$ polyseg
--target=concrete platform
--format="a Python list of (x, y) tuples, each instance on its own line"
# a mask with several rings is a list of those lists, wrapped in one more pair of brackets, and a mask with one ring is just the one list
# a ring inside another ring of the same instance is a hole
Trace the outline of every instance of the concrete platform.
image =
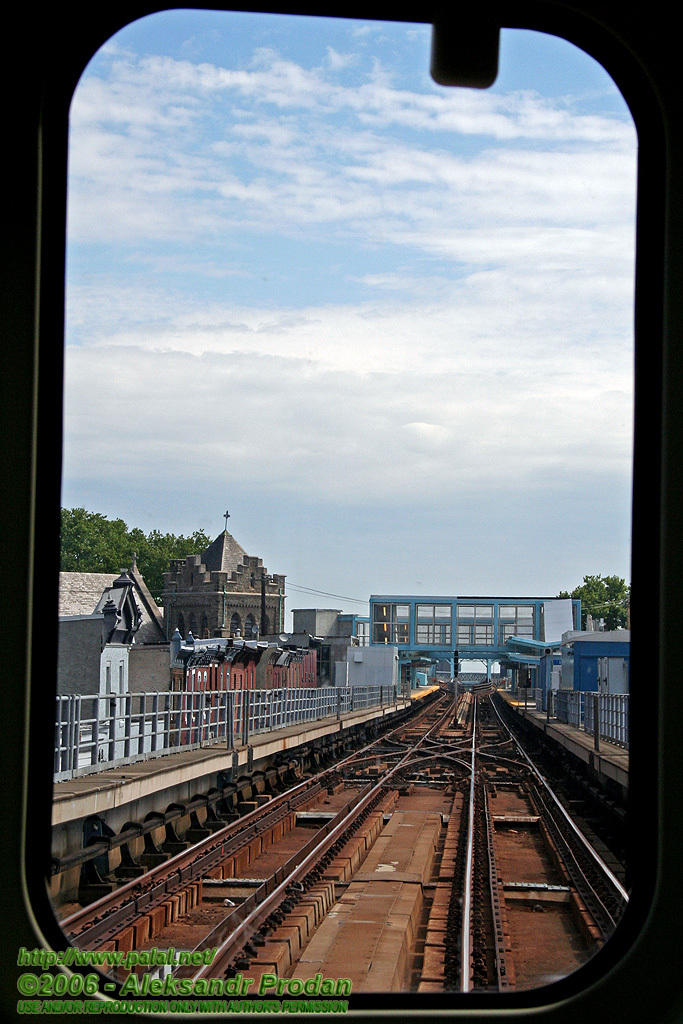
[(619, 785), (624, 791), (628, 791), (629, 765), (629, 751), (601, 738), (599, 751), (595, 750), (594, 737), (571, 725), (547, 718), (545, 712), (539, 712), (530, 704), (525, 711), (523, 699), (506, 691), (498, 690), (498, 695), (521, 716), (542, 731), (554, 742), (564, 747), (587, 765), (599, 776)]
[(411, 701), (414, 701), (423, 699), (441, 688), (437, 685), (431, 685), (426, 687), (420, 687), (419, 689), (411, 691)]
[[(146, 807), (157, 794), (168, 793), (170, 799), (180, 800), (189, 796), (198, 780), (205, 779), (233, 766), (232, 751), (218, 743), (204, 748), (174, 753), (95, 773), (55, 784), (53, 792), (52, 825), (57, 827), (95, 815), (103, 816), (125, 808)], [(246, 771), (251, 756), (254, 764), (316, 740), (393, 714), (406, 708), (412, 702), (401, 698), (396, 704), (359, 710), (344, 715), (338, 720), (336, 716), (252, 736), (250, 745), (236, 747), (239, 767)], [(438, 687), (427, 687), (411, 693), (411, 699), (422, 699)]]

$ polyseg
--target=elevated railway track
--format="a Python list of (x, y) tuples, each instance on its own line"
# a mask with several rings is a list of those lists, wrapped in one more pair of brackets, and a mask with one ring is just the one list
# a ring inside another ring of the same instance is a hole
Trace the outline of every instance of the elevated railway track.
[[(63, 918), (61, 925), (70, 943), (82, 949), (124, 951), (174, 948), (191, 953), (187, 963), (174, 967), (174, 976), (219, 983), (240, 974), (257, 982), (265, 975), (281, 995), (318, 976), (349, 978), (353, 992), (510, 991), (544, 984), (577, 968), (609, 939), (629, 899), (622, 882), (579, 827), (504, 720), (491, 693), (463, 694), (456, 701), (447, 691), (386, 734), (281, 793), (267, 793), (258, 807), (139, 877)], [(123, 982), (126, 970), (111, 975)]]

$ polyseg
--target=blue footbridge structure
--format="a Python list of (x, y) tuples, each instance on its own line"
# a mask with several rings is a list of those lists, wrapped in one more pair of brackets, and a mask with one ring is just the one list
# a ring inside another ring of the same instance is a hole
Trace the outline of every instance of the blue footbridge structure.
[(486, 676), (491, 676), (494, 664), (499, 664), (502, 674), (530, 672), (534, 684), (542, 657), (560, 651), (563, 633), (581, 629), (581, 604), (580, 599), (519, 596), (464, 596), (372, 595), (370, 599), (370, 645), (389, 644), (397, 647), (403, 675), (414, 681), (421, 673), (431, 674), (439, 663), (447, 663), (451, 676), (458, 675), (458, 662), (481, 662), (486, 666)]

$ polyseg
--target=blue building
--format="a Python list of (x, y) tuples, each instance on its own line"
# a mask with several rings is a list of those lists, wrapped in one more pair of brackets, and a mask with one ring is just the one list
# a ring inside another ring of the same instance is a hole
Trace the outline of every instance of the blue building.
[(397, 646), (404, 673), (414, 673), (419, 665), (422, 671), (425, 663), (447, 660), (453, 667), (455, 660), (483, 662), (489, 675), (494, 663), (500, 663), (502, 669), (529, 669), (535, 678), (541, 657), (548, 648), (559, 650), (563, 634), (580, 626), (580, 600), (542, 597), (435, 597), (396, 595), (373, 595), (370, 599), (370, 645), (389, 644)]
[(587, 692), (610, 693), (628, 693), (630, 682), (630, 630), (617, 630), (608, 632), (582, 632), (570, 633), (564, 637), (562, 648), (562, 689), (572, 689)]

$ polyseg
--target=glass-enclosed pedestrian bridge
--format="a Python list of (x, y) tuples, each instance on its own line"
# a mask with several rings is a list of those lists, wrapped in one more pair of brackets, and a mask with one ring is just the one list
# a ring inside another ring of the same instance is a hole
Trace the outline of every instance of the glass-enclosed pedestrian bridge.
[(401, 662), (425, 662), (448, 661), (452, 668), (454, 660), (486, 662), (488, 672), (494, 663), (516, 667), (536, 665), (547, 648), (558, 649), (564, 632), (580, 629), (581, 600), (540, 597), (435, 597), (396, 595), (373, 595), (370, 599), (370, 645), (389, 644), (397, 647)]

